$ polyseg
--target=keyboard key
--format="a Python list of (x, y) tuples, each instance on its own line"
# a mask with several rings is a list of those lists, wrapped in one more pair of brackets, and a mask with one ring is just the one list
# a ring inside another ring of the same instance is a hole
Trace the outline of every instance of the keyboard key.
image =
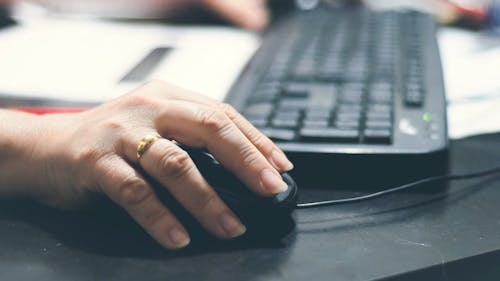
[(270, 115), (272, 111), (274, 106), (270, 103), (256, 103), (258, 104), (253, 104), (244, 109), (243, 113), (246, 117), (250, 118), (251, 117), (266, 117)]
[(266, 126), (268, 122), (267, 118), (249, 118), (248, 121), (254, 125), (256, 127), (264, 127)]
[(330, 122), (326, 119), (314, 120), (309, 119), (305, 119), (303, 122), (303, 127), (310, 128), (319, 128), (328, 127), (329, 123)]
[(367, 111), (372, 112), (379, 112), (388, 113), (392, 112), (392, 108), (390, 105), (374, 104), (370, 104), (367, 109)]
[(282, 82), (278, 81), (271, 81), (263, 83), (258, 86), (258, 90), (281, 90), (282, 86)]
[(338, 122), (347, 121), (359, 121), (361, 118), (361, 113), (359, 112), (347, 112), (343, 113), (339, 113), (336, 118), (337, 123)]
[(300, 116), (300, 112), (298, 111), (292, 111), (288, 112), (282, 112), (275, 114), (274, 118), (272, 120), (271, 124), (273, 127), (282, 128), (293, 128), (298, 127), (299, 123)]
[(387, 129), (392, 127), (392, 123), (389, 121), (379, 121), (367, 120), (365, 124), (366, 127), (372, 129), (382, 128), (383, 129)]
[(371, 85), (371, 91), (374, 92), (392, 92), (393, 88), (392, 84), (388, 82), (376, 81), (378, 82), (373, 82)]
[(279, 107), (281, 110), (286, 109), (303, 109), (306, 107), (307, 103), (307, 99), (297, 98), (284, 98), (279, 101)]
[(265, 128), (266, 129), (261, 129), (261, 132), (268, 136), (270, 138), (275, 141), (292, 141), (296, 138), (296, 134), (293, 130), (285, 129)]
[(358, 142), (359, 138), (359, 134), (358, 130), (345, 130), (330, 128), (304, 128), (300, 130), (300, 135), (304, 140), (311, 141), (317, 141), (321, 142), (323, 141), (327, 142), (328, 141), (349, 142), (351, 143)]
[(352, 120), (346, 121), (338, 121), (338, 119), (335, 123), (336, 127), (339, 128), (343, 129), (346, 128), (355, 129), (357, 130), (360, 126), (360, 122), (359, 120), (351, 121)]
[(392, 103), (392, 96), (388, 96), (390, 95), (386, 96), (370, 96), (369, 101), (374, 104), (380, 104), (391, 105)]
[(348, 96), (345, 95), (341, 97), (341, 102), (347, 104), (351, 104), (360, 105), (363, 101), (363, 96), (354, 95)]
[(310, 91), (310, 87), (308, 83), (289, 82), (284, 88), (283, 95), (287, 97), (299, 97), (306, 98), (308, 95)]
[(345, 104), (340, 104), (337, 110), (338, 110), (339, 114), (344, 114), (359, 113), (361, 112), (363, 108), (361, 105)]
[(271, 68), (267, 73), (264, 78), (264, 81), (271, 81), (282, 80), (286, 75), (286, 70), (281, 68), (279, 69), (274, 68), (276, 69)]
[(256, 103), (273, 103), (278, 97), (280, 92), (276, 91), (264, 90), (266, 91), (260, 91), (255, 93), (249, 97), (248, 102), (249, 103), (251, 104)]
[(369, 112), (366, 116), (366, 121), (379, 121), (392, 122), (391, 113), (380, 113)]
[(391, 130), (387, 129), (365, 129), (364, 132), (364, 140), (366, 143), (383, 144), (390, 144), (391, 142), (391, 137), (392, 135)]
[(346, 91), (354, 91), (362, 93), (364, 92), (366, 86), (365, 85), (363, 82), (348, 82), (350, 83), (345, 83), (343, 86), (343, 90)]
[(301, 111), (299, 110), (295, 110), (293, 109), (289, 110), (278, 109), (275, 113), (274, 118), (279, 119), (299, 119), (301, 115)]
[(305, 112), (305, 117), (306, 119), (317, 120), (329, 119), (331, 117), (332, 113), (331, 113), (330, 109), (322, 108), (308, 108)]
[(406, 93), (404, 103), (405, 101), (405, 105), (413, 107), (419, 107), (423, 105), (423, 93), (420, 91), (410, 91), (410, 90)]
[(392, 101), (393, 97), (393, 92), (392, 85), (388, 83), (382, 82), (379, 82), (372, 84), (369, 93), (369, 97), (370, 101), (374, 102), (383, 103), (389, 103)]
[(343, 70), (342, 64), (335, 62), (336, 63), (332, 63), (328, 66), (325, 66), (318, 70), (316, 74), (316, 80), (327, 82), (330, 82), (337, 81), (341, 78), (343, 73), (342, 68)]
[(271, 123), (272, 127), (275, 128), (290, 128), (292, 129), (298, 127), (299, 123), (298, 120), (294, 119), (273, 119)]
[(312, 65), (304, 64), (306, 65), (301, 65), (295, 68), (290, 75), (294, 78), (292, 79), (301, 80), (310, 80), (313, 76), (314, 78), (315, 70), (314, 65), (310, 64)]

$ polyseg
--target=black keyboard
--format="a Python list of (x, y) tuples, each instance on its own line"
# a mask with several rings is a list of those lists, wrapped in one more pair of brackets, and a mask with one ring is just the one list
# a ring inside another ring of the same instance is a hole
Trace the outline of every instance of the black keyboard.
[(227, 100), (245, 115), (252, 123), (280, 145), (298, 165), (317, 166), (321, 164), (341, 164), (338, 159), (343, 159), (343, 163), (352, 162), (357, 167), (364, 167), (363, 163), (393, 164), (397, 166), (410, 159), (421, 159), (429, 161), (446, 150), (447, 142), (445, 99), (442, 74), (435, 34), (435, 25), (431, 16), (417, 12), (374, 12), (362, 7), (337, 9), (321, 7), (311, 11), (296, 11), (282, 17), (264, 37), (262, 46), (231, 92)]

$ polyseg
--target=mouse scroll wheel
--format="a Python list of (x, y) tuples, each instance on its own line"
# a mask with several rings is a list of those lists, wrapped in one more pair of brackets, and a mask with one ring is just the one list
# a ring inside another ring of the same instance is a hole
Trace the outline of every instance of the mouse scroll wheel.
[(214, 156), (211, 153), (207, 152), (203, 152), (203, 154), (207, 156), (209, 158), (210, 158), (213, 163), (217, 165), (220, 165), (220, 162), (216, 160)]

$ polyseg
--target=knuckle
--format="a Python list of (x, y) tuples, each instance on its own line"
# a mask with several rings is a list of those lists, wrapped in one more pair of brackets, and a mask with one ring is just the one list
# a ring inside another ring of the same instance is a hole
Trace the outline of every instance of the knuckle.
[(200, 214), (209, 213), (207, 211), (213, 203), (217, 201), (217, 195), (213, 192), (208, 192), (203, 196), (198, 196), (196, 199), (194, 206), (195, 210), (194, 209), (195, 212)]
[(235, 108), (230, 104), (226, 103), (221, 103), (220, 106), (221, 110), (227, 114), (230, 118), (234, 118), (238, 116), (239, 114)]
[(120, 132), (124, 130), (125, 129), (125, 125), (123, 121), (115, 118), (111, 118), (102, 122), (101, 126), (109, 135), (110, 131), (111, 133)]
[(263, 134), (257, 130), (252, 130), (249, 135), (249, 138), (256, 147), (266, 147), (271, 145), (271, 141)]
[(222, 111), (216, 110), (201, 110), (199, 114), (200, 123), (205, 127), (206, 127), (212, 130), (217, 131), (227, 123), (227, 117)]
[(167, 210), (163, 208), (159, 208), (148, 214), (145, 218), (144, 225), (149, 228), (153, 228), (156, 225), (163, 220), (168, 220), (169, 218), (169, 214)]
[(242, 164), (245, 168), (251, 168), (258, 165), (258, 164), (260, 160), (259, 154), (250, 146), (245, 146), (240, 152), (240, 154), (242, 158), (243, 159)]
[(120, 201), (127, 205), (137, 205), (147, 200), (152, 194), (152, 190), (147, 187), (144, 182), (139, 179), (135, 177), (130, 177), (123, 180), (118, 189), (118, 195)]
[(152, 112), (157, 112), (161, 110), (161, 106), (158, 100), (152, 95), (147, 92), (140, 92), (138, 93), (127, 96), (117, 104), (118, 109), (124, 110), (125, 108), (128, 112), (130, 114), (125, 117), (131, 120), (131, 116), (139, 114), (142, 115), (148, 115)]
[(137, 107), (146, 106), (150, 106), (154, 104), (155, 104), (155, 100), (147, 95), (135, 94), (127, 97), (126, 104), (130, 106)]
[(228, 117), (223, 111), (217, 110), (204, 110), (200, 112), (199, 120), (202, 126), (208, 128), (211, 132), (218, 133), (223, 133), (228, 131), (231, 127), (231, 122)]
[(76, 163), (96, 163), (107, 154), (101, 149), (96, 146), (86, 146), (78, 149), (75, 156)]
[(163, 155), (160, 160), (160, 166), (161, 170), (165, 172), (165, 176), (169, 178), (174, 180), (179, 179), (185, 176), (191, 169), (191, 160), (187, 152), (183, 150), (175, 148), (168, 152)]

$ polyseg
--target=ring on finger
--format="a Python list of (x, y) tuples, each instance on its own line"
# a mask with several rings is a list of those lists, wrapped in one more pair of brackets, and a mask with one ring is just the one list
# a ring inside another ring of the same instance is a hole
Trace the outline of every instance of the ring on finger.
[(145, 153), (151, 146), (153, 143), (162, 138), (161, 137), (159, 134), (148, 134), (142, 138), (137, 147), (137, 161), (139, 162), (142, 157)]

